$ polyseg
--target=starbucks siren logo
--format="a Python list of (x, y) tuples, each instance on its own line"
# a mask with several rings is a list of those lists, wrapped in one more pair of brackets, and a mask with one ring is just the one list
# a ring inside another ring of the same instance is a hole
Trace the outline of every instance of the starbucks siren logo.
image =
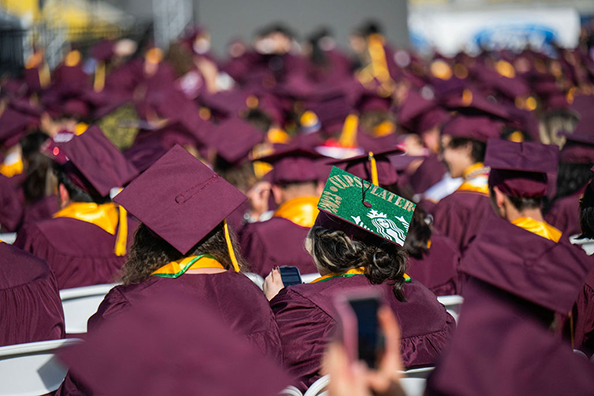
[[(406, 233), (409, 227), (409, 223), (405, 220), (403, 216), (398, 217), (394, 216), (397, 221), (402, 224), (403, 229), (399, 228), (393, 220), (387, 218), (387, 215), (371, 208), (367, 215), (370, 219), (378, 234), (385, 238), (400, 244), (403, 245), (406, 238)], [(369, 231), (372, 231), (369, 227), (365, 225), (360, 216), (351, 216), (356, 225)]]

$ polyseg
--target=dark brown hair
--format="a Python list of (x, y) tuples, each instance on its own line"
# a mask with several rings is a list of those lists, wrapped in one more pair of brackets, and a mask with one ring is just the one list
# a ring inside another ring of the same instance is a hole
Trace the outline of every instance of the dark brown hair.
[[(123, 285), (137, 284), (146, 280), (154, 271), (171, 262), (190, 256), (195, 256), (203, 254), (209, 254), (227, 269), (233, 268), (224, 233), (223, 223), (221, 223), (199, 242), (185, 256), (167, 242), (149, 229), (145, 224), (141, 224), (136, 231), (133, 244), (130, 250), (127, 260), (122, 269), (122, 281)], [(247, 268), (239, 254), (234, 235), (230, 232), (231, 239), (237, 260), (242, 271)]]
[(378, 244), (368, 244), (350, 239), (343, 231), (326, 229), (315, 225), (309, 231), (306, 244), (307, 249), (314, 259), (317, 265), (321, 266), (335, 273), (344, 273), (351, 269), (364, 267), (366, 276), (372, 284), (381, 284), (385, 282), (393, 286), (394, 294), (399, 301), (406, 301), (402, 291), (406, 266), (406, 253), (397, 246), (386, 241), (382, 242), (378, 240)]

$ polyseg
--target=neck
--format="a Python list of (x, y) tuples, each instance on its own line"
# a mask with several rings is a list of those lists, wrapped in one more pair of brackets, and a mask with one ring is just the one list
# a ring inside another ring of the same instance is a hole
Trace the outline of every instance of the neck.
[(507, 208), (506, 213), (506, 218), (510, 223), (520, 218), (530, 218), (537, 221), (544, 222), (544, 219), (541, 210), (537, 208), (533, 209), (528, 209), (521, 211), (521, 212), (512, 207), (511, 208)]

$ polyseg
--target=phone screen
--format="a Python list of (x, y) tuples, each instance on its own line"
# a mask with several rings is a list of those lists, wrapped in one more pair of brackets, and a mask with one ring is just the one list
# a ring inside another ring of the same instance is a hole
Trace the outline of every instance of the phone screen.
[(368, 367), (372, 368), (376, 368), (377, 362), (377, 357), (381, 344), (381, 340), (377, 315), (380, 304), (379, 298), (365, 298), (363, 299), (357, 299), (349, 300), (349, 303), (353, 310), (357, 318), (358, 332), (357, 331), (358, 345), (358, 351), (359, 359), (367, 363)]
[(285, 286), (290, 286), (299, 284), (303, 283), (301, 278), (300, 273), (298, 268), (293, 266), (280, 266), (280, 272), (282, 281)]

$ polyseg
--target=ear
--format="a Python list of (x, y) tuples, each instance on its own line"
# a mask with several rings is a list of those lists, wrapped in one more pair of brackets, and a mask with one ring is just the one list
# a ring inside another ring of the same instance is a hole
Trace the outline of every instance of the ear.
[(283, 190), (281, 187), (274, 185), (273, 184), (271, 188), (276, 204), (279, 205), (282, 201), (283, 203)]
[(495, 197), (494, 201), (498, 209), (499, 208), (503, 208), (505, 205), (505, 195), (501, 192), (499, 188), (495, 186), (493, 189)]
[(70, 199), (69, 194), (66, 188), (63, 184), (59, 184), (58, 187), (58, 194), (60, 202), (60, 207), (63, 208), (69, 205), (70, 203)]

